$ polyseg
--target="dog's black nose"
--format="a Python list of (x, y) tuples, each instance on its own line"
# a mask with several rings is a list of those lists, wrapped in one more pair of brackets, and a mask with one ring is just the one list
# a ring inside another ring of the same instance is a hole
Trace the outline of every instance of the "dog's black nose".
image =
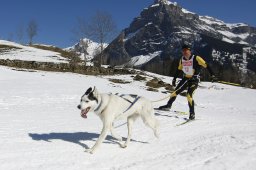
[(77, 108), (80, 109), (81, 109), (81, 105), (78, 105)]

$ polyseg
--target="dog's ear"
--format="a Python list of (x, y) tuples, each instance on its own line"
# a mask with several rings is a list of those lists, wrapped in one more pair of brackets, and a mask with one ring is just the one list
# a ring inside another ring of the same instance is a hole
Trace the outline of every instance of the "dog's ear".
[(87, 95), (92, 92), (92, 88), (90, 86), (90, 89), (89, 87), (85, 93), (85, 95)]
[(94, 85), (94, 88), (92, 92), (95, 97), (98, 97), (98, 91)]
[(93, 91), (90, 92), (88, 96), (88, 98), (91, 100), (95, 100), (98, 104), (98, 92), (95, 86), (94, 87)]

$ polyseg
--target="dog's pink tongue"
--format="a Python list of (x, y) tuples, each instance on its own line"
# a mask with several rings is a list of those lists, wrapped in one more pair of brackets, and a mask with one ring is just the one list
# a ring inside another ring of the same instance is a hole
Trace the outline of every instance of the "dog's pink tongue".
[(84, 118), (87, 118), (87, 115), (84, 114), (80, 115)]
[(84, 111), (81, 112), (81, 117), (86, 118), (87, 118), (87, 113)]

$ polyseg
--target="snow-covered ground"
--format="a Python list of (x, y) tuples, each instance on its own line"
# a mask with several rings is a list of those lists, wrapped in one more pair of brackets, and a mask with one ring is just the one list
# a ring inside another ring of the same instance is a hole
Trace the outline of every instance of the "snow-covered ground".
[[(92, 113), (88, 113), (88, 119), (80, 118), (80, 111), (76, 108), (79, 103), (81, 95), (91, 86), (96, 86), (100, 92), (129, 93), (142, 95), (153, 101), (164, 97), (168, 94), (146, 91), (145, 82), (132, 81), (131, 75), (98, 77), (67, 73), (41, 72), (27, 72), (15, 71), (6, 67), (0, 67), (0, 170), (13, 170), (20, 169), (25, 170), (38, 169), (43, 170), (47, 169), (51, 170), (68, 169), (76, 170), (85, 169), (106, 169), (110, 170), (125, 169), (132, 169), (163, 170), (168, 169), (183, 170), (199, 169), (206, 170), (211, 169), (254, 170), (256, 163), (256, 91), (254, 90), (213, 83), (202, 83), (200, 88), (196, 92), (194, 98), (197, 104), (196, 109), (196, 121), (180, 126), (175, 126), (189, 115), (180, 115), (173, 113), (158, 113), (157, 118), (160, 122), (160, 139), (155, 139), (151, 129), (145, 127), (141, 120), (134, 123), (132, 141), (127, 149), (122, 149), (109, 135), (94, 155), (84, 152), (84, 147), (91, 147), (98, 138), (102, 125), (98, 117)], [(178, 97), (173, 106), (173, 110), (188, 111), (186, 97)], [(115, 125), (116, 132), (125, 138), (127, 134), (125, 121), (118, 121)], [(132, 82), (128, 84), (117, 84), (110, 82), (107, 78), (121, 78)], [(171, 82), (171, 77), (157, 76), (167, 82)], [(167, 102), (154, 103), (156, 107)]]
[(0, 45), (3, 45), (15, 47), (15, 49), (9, 50), (5, 52), (0, 53), (0, 59), (18, 60), (29, 61), (48, 62), (60, 63), (67, 62), (67, 59), (61, 56), (59, 53), (51, 51), (39, 49), (33, 47), (25, 46), (13, 42), (2, 40), (0, 40)]

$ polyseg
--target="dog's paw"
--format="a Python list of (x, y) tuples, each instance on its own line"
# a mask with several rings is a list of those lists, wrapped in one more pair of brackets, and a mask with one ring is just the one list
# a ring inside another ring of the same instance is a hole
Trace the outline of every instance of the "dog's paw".
[(127, 146), (127, 144), (125, 142), (124, 144), (120, 144), (121, 149), (122, 148), (126, 148)]
[(159, 133), (154, 133), (155, 136), (158, 140), (159, 138)]
[(92, 149), (90, 147), (89, 149), (85, 149), (85, 152), (92, 154), (94, 153)]

